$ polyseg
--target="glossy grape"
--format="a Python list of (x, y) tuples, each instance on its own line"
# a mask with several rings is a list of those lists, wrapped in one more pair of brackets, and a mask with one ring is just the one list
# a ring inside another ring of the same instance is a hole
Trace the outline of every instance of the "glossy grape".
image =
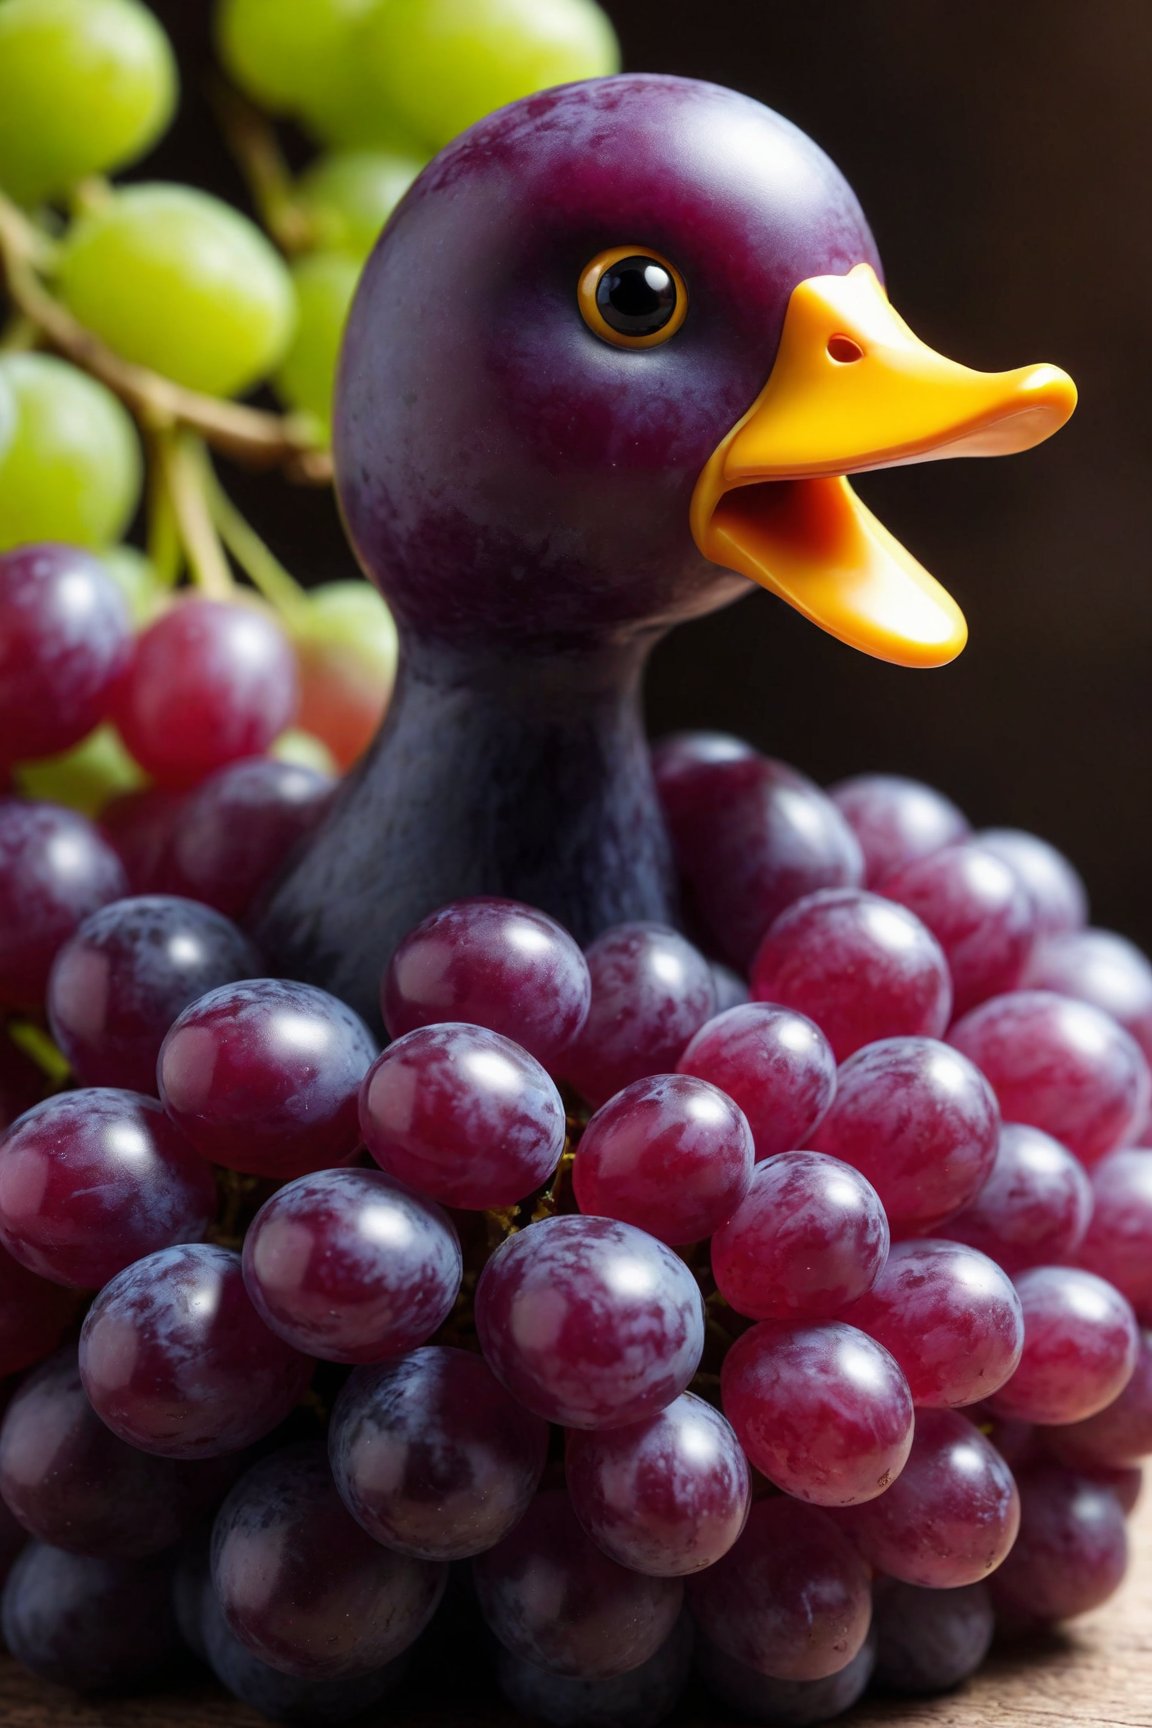
[(82, 1085), (129, 1088), (147, 1094), (155, 1091), (157, 1058), (167, 1029), (186, 1006), (217, 985), (258, 974), (262, 965), (253, 945), (228, 919), (204, 905), (178, 897), (148, 896), (118, 900), (92, 914), (58, 953), (49, 981), (48, 1011), (54, 1039)]
[(736, 1311), (757, 1319), (816, 1320), (831, 1317), (870, 1289), (883, 1268), (889, 1249), (889, 1226), (877, 1193), (856, 1170), (824, 1154), (792, 1151), (757, 1164), (749, 1191), (736, 1211), (712, 1238), (711, 1263), (718, 1290)]
[(1036, 917), (1027, 893), (1010, 866), (975, 843), (969, 842), (944, 848), (900, 866), (882, 880), (880, 893), (914, 912), (938, 940), (946, 956), (953, 987), (953, 1011), (957, 1016), (989, 997), (1017, 987), (1036, 937)]
[(727, 1655), (705, 1639), (698, 1639), (696, 1666), (701, 1679), (714, 1695), (744, 1719), (772, 1724), (774, 1728), (816, 1728), (850, 1709), (864, 1694), (873, 1670), (875, 1655), (874, 1641), (869, 1639), (846, 1666), (820, 1680), (802, 1681), (781, 1680), (767, 1676)]
[(358, 49), (357, 27), (372, 8), (369, 0), (240, 0), (224, 0), (215, 13), (216, 44), (224, 64), (234, 80), (262, 106), (275, 112), (309, 110), (313, 105), (334, 106), (346, 95), (347, 61)]
[(325, 439), (330, 441), (334, 388), (344, 328), (360, 275), (361, 261), (340, 251), (318, 251), (305, 256), (292, 264), (291, 279), (296, 315), (292, 337), (276, 371), (274, 381), (276, 392), (289, 407), (313, 418)]
[(1120, 1144), (1144, 1118), (1149, 1105), (1150, 1085), (1148, 1066), (1138, 1045), (1114, 1020), (1091, 1005), (1067, 999), (1047, 991), (1026, 990), (991, 999), (953, 1025), (948, 1040), (981, 1068), (996, 1092), (1004, 1118), (1042, 1128), (1068, 1146), (1084, 1163), (1091, 1164)]
[(300, 679), (299, 725), (325, 743), (341, 769), (347, 770), (368, 748), (385, 714), (394, 685), (398, 656), (398, 636), (392, 616), (378, 591), (363, 579), (322, 584), (308, 592), (306, 612), (293, 624)]
[(1130, 1305), (1118, 1291), (1095, 1274), (1072, 1267), (1036, 1267), (1020, 1274), (1016, 1281), (1024, 1316), (1024, 1348), (1019, 1367), (990, 1403), (995, 1412), (1049, 1425), (1077, 1422), (1101, 1410), (1121, 1393), (1134, 1372), (1140, 1338)]
[(607, 1557), (582, 1530), (565, 1492), (552, 1490), (540, 1495), (505, 1540), (471, 1562), (479, 1605), (490, 1630), (515, 1657), (575, 1679), (604, 1679), (628, 1672), (652, 1658), (671, 1632), (680, 1611), (683, 1589), (680, 1579), (647, 1577), (628, 1570)]
[(891, 774), (860, 774), (829, 787), (827, 792), (854, 832), (862, 850), (865, 868), (864, 885), (874, 889), (892, 872), (966, 839), (970, 831), (967, 820), (959, 809), (939, 791), (913, 779)]
[(484, 1027), (514, 1040), (547, 1068), (552, 1068), (580, 1032), (588, 1016), (592, 987), (588, 965), (578, 945), (552, 918), (518, 902), (478, 896), (443, 907), (419, 924), (398, 946), (385, 973), (381, 989), (382, 1012), (390, 1037), (397, 1038), (417, 1028), (439, 1022), (462, 1022)]
[(117, 855), (90, 821), (59, 806), (0, 797), (0, 1008), (37, 1011), (42, 1007), (52, 963), (58, 950), (90, 913), (127, 893), (126, 877)]
[(1112, 1492), (1076, 1473), (1055, 1465), (1035, 1465), (1020, 1474), (1021, 1517), (1019, 1534), (1010, 1554), (989, 1583), (996, 1612), (1010, 1624), (1022, 1625), (1067, 1620), (1097, 1607), (1116, 1591), (1126, 1571), (1128, 1548), (1123, 1510)]
[(907, 1583), (938, 1589), (976, 1583), (1001, 1564), (1015, 1539), (1020, 1519), (1020, 1503), (1012, 1473), (1000, 1453), (967, 1418), (955, 1411), (923, 1410), (917, 1412), (915, 1437), (905, 1466), (888, 1491), (867, 1503), (842, 1509), (835, 1516), (873, 1567)]
[(752, 964), (752, 995), (755, 1000), (776, 1002), (809, 1015), (824, 1032), (840, 1062), (871, 1041), (902, 1035), (940, 1036), (948, 1023), (951, 1007), (951, 986), (945, 957), (934, 937), (913, 914), (873, 894), (845, 888), (810, 895), (791, 906), (773, 923)]
[(885, 1582), (875, 1593), (874, 1624), (877, 1636), (875, 1678), (879, 1687), (902, 1694), (927, 1695), (946, 1692), (961, 1684), (981, 1666), (991, 1645), (996, 1620), (987, 1587), (981, 1582), (949, 1589), (931, 1589), (895, 1581)]
[(715, 1014), (716, 996), (711, 970), (702, 954), (677, 933), (660, 925), (637, 923), (617, 926), (598, 938), (586, 952), (591, 979), (591, 1005), (583, 1029), (565, 1054), (563, 1073), (592, 1105), (597, 1107), (633, 1081), (673, 1070), (692, 1037)]
[(1152, 1316), (1152, 1149), (1124, 1148), (1111, 1153), (1091, 1171), (1092, 1208), (1091, 1219), (1076, 1256), (1081, 1265), (1107, 1279), (1128, 1298), (1139, 1314)]
[(245, 1292), (239, 1255), (219, 1247), (195, 1244), (162, 1250), (131, 1266), (104, 1287), (90, 1309), (81, 1334), (80, 1368), (85, 1390), (98, 1415), (118, 1437), (143, 1450), (176, 1459), (210, 1458), (240, 1450), (274, 1429), (304, 1394), (311, 1376), (312, 1362), (281, 1342), (264, 1325)]
[(176, 827), (189, 795), (186, 791), (148, 785), (142, 789), (119, 794), (102, 807), (100, 814), (100, 829), (119, 857), (127, 875), (130, 892), (135, 895), (172, 892), (175, 879), (171, 864), (171, 851)]
[(574, 1428), (618, 1427), (657, 1414), (685, 1389), (698, 1365), (703, 1345), (703, 1310), (698, 1287), (687, 1267), (669, 1248), (632, 1226), (605, 1219), (556, 1215), (507, 1238), (486, 1266), (476, 1290), (475, 1318), (482, 1349), (494, 1373), (519, 1401), (549, 1420)]
[(315, 987), (286, 980), (256, 979), (214, 989), (182, 1011), (164, 1039), (157, 1068), (160, 1097), (168, 1114), (204, 1158), (255, 1174), (288, 1178), (341, 1163), (358, 1145), (357, 1095), (375, 1052), (375, 1043), (364, 1022), (340, 1001)]
[(142, 473), (140, 445), (133, 421), (111, 391), (79, 369), (51, 355), (31, 352), (0, 354), (0, 388), (14, 403), (15, 424), (11, 438), (0, 442), (0, 550), (45, 540), (98, 549), (119, 540), (139, 501)]
[(736, 756), (715, 751), (697, 752), (693, 762), (682, 747), (658, 777), (688, 910), (721, 956), (746, 970), (772, 921), (795, 901), (817, 890), (858, 886), (863, 878), (863, 860), (855, 836), (833, 803), (810, 781), (788, 765), (750, 753)]
[(308, 768), (278, 760), (255, 758), (221, 768), (190, 794), (174, 827), (170, 855), (172, 878), (179, 890), (239, 920), (247, 917), (260, 893), (284, 867), (296, 845), (317, 828), (327, 814), (336, 787), (332, 777)]
[(1148, 1060), (1152, 1062), (1152, 963), (1135, 945), (1117, 933), (1101, 929), (1080, 929), (1052, 935), (1036, 947), (1029, 960), (1024, 977), (1026, 987), (1051, 991), (1088, 1002), (1108, 1014), (1135, 1038)]
[(300, 178), (297, 188), (298, 201), (320, 248), (331, 248), (362, 263), (371, 251), (385, 223), (422, 166), (419, 156), (393, 151), (342, 151), (317, 158)]
[(71, 1345), (36, 1369), (19, 1387), (0, 1425), (0, 1493), (6, 1506), (36, 1540), (74, 1552), (109, 1559), (140, 1559), (173, 1546), (220, 1502), (234, 1475), (229, 1461), (180, 1462), (148, 1455), (116, 1437), (93, 1411), (81, 1383), (75, 1347)]
[(462, 1272), (461, 1246), (449, 1218), (432, 1202), (401, 1187), (376, 1170), (325, 1170), (294, 1181), (267, 1200), (247, 1232), (243, 1252), (244, 1278), (250, 1298), (267, 1325), (294, 1348), (329, 1362), (376, 1362), (424, 1343), (448, 1317), (458, 1294)]
[(1020, 1300), (1008, 1276), (986, 1255), (960, 1242), (912, 1240), (894, 1244), (886, 1264), (869, 1291), (844, 1312), (844, 1318), (882, 1343), (902, 1368), (917, 1407), (947, 1408), (972, 1404), (991, 1395), (1010, 1378), (1020, 1361), (1024, 1342), (1024, 1321)]
[(68, 193), (85, 177), (121, 167), (144, 152), (167, 126), (177, 100), (177, 67), (169, 41), (151, 9), (135, 0), (6, 0), (0, 19), (0, 182), (11, 195), (28, 204)]
[(216, 1210), (216, 1189), (212, 1174), (153, 1099), (132, 1091), (109, 1088), (86, 1088), (53, 1096), (24, 1115), (0, 1142), (0, 1239), (9, 1253), (35, 1273), (74, 1288), (95, 1289), (145, 1255), (174, 1244), (201, 1241)]
[(661, 1075), (632, 1083), (593, 1115), (580, 1140), (573, 1171), (573, 1186), (580, 1211), (633, 1223), (671, 1246), (709, 1237), (740, 1205), (752, 1176), (755, 1150), (746, 1118), (731, 1098), (706, 1082), (684, 1075)]
[(812, 1144), (858, 1169), (879, 1193), (894, 1233), (921, 1233), (974, 1198), (994, 1167), (1000, 1129), (999, 1113), (991, 1087), (973, 1064), (933, 1039), (891, 1038), (861, 1049), (840, 1068), (834, 1104), (812, 1137)]
[(818, 1505), (845, 1506), (882, 1494), (902, 1470), (913, 1440), (913, 1407), (906, 1380), (889, 1352), (860, 1330), (836, 1320), (814, 1325), (761, 1322), (736, 1340), (722, 1366), (722, 1405), (751, 1463), (787, 1494)]
[(1131, 1378), (1116, 1398), (1097, 1413), (1082, 1420), (1049, 1431), (1045, 1437), (1048, 1451), (1063, 1462), (1092, 1471), (1098, 1467), (1126, 1469), (1152, 1455), (1152, 1332), (1145, 1330), (1141, 1335), (1136, 1362)]
[(979, 832), (975, 837), (982, 848), (993, 852), (1013, 869), (1032, 899), (1039, 935), (1046, 936), (1080, 928), (1087, 919), (1088, 900), (1084, 883), (1070, 862), (1046, 840), (1024, 831), (1012, 829), (992, 829)]
[(573, 1507), (586, 1532), (609, 1557), (636, 1572), (659, 1576), (684, 1576), (711, 1566), (732, 1547), (745, 1525), (750, 1502), (749, 1468), (734, 1431), (722, 1415), (696, 1396), (684, 1393), (655, 1417), (623, 1428), (596, 1432), (571, 1431), (566, 1444), (566, 1480)]
[(656, 741), (651, 748), (651, 767), (660, 797), (670, 819), (674, 820), (689, 815), (711, 770), (733, 761), (763, 760), (762, 754), (746, 741), (734, 735), (710, 730), (698, 730), (668, 734)]
[(96, 558), (76, 548), (52, 543), (26, 546), (0, 556), (0, 759), (9, 762), (51, 756), (79, 742), (105, 717), (113, 684), (128, 661), (130, 640), (129, 616), (117, 589)]
[(334, 1477), (346, 1507), (370, 1536), (395, 1551), (430, 1560), (458, 1560), (484, 1551), (503, 1539), (525, 1513), (536, 1492), (544, 1468), (548, 1439), (548, 1425), (513, 1401), (480, 1358), (458, 1349), (435, 1346), (416, 1350), (396, 1362), (359, 1370), (348, 1379), (334, 1407), (328, 1448)]
[(389, 1046), (368, 1071), (360, 1095), (360, 1130), (373, 1157), (391, 1176), (449, 1205), (470, 1209), (504, 1207), (523, 1199), (553, 1174), (564, 1148), (565, 1112), (557, 1088), (537, 1061), (508, 1038), (478, 1026), (448, 1023), (419, 1028)]
[(259, 755), (292, 720), (297, 700), (297, 677), (291, 649), (277, 621), (255, 608), (193, 596), (181, 600), (156, 620), (138, 639), (131, 669), (118, 687), (113, 716), (132, 755), (160, 783), (179, 787), (197, 783), (215, 770), (247, 756)]
[(196, 188), (180, 184), (149, 183), (122, 187), (85, 214), (70, 228), (60, 251), (57, 279), (59, 293), (74, 315), (120, 355), (192, 389), (219, 396), (230, 396), (255, 384), (275, 367), (289, 340), (295, 315), (291, 282), (285, 264), (257, 227), (236, 209)]
[(810, 1019), (791, 1010), (760, 1002), (740, 1004), (716, 1015), (693, 1037), (677, 1063), (679, 1071), (708, 1081), (730, 1096), (743, 1111), (751, 1129), (758, 1161), (803, 1146), (831, 1103), (836, 1083), (836, 1062), (827, 1040)]
[(872, 1608), (868, 1569), (827, 1513), (783, 1497), (771, 1497), (754, 1503), (742, 1536), (720, 1561), (688, 1582), (688, 1599), (696, 1624), (709, 1641), (736, 1661), (778, 1680), (817, 1680), (842, 1670), (858, 1654), (868, 1633)]
[(501, 1646), (496, 1655), (496, 1679), (503, 1697), (519, 1715), (560, 1728), (656, 1728), (668, 1718), (686, 1688), (692, 1664), (693, 1641), (690, 1623), (683, 1618), (651, 1658), (623, 1674), (604, 1679), (577, 1679), (519, 1659)]
[(992, 1171), (973, 1199), (942, 1226), (939, 1234), (982, 1250), (1011, 1275), (1036, 1265), (1057, 1263), (1074, 1257), (1085, 1236), (1092, 1210), (1092, 1189), (1082, 1165), (1062, 1145), (1040, 1129), (1021, 1124), (1003, 1124)]
[(352, 1519), (335, 1490), (323, 1445), (310, 1443), (280, 1450), (253, 1466), (237, 1484), (219, 1512), (213, 1531), (211, 1564), (214, 1588), (229, 1628), (252, 1653), (284, 1673), (321, 1680), (371, 1673), (405, 1651), (428, 1623), (443, 1593), (447, 1569), (391, 1552), (371, 1540)]
[(5, 1585), (2, 1608), (3, 1643), (20, 1664), (41, 1678), (77, 1692), (128, 1690), (160, 1672), (178, 1653), (178, 1640), (170, 1596), (171, 1563), (165, 1558), (128, 1562), (82, 1556), (33, 1542), (21, 1552)]
[(32, 1365), (54, 1350), (77, 1315), (77, 1299), (73, 1291), (35, 1275), (0, 1248), (0, 1376), (12, 1375)]

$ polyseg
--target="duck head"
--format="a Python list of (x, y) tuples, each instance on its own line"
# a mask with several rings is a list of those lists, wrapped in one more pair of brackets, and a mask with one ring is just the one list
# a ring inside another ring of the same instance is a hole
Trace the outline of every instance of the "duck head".
[(908, 666), (944, 664), (964, 647), (965, 623), (953, 600), (857, 499), (847, 477), (863, 470), (948, 456), (1016, 452), (1042, 441), (1071, 415), (1076, 391), (1065, 374), (1046, 364), (986, 375), (949, 361), (920, 342), (888, 302), (876, 247), (853, 191), (826, 155), (797, 128), (754, 101), (713, 85), (665, 76), (621, 76), (553, 90), (493, 114), (430, 163), (393, 217), (365, 270), (347, 328), (335, 413), (336, 484), (357, 555), (410, 633), (476, 648), (557, 647), (659, 629), (722, 605), (758, 582), (847, 644)]

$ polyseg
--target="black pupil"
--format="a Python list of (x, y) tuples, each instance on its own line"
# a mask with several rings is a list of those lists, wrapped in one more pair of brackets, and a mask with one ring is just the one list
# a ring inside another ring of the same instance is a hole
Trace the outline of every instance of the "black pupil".
[(641, 337), (657, 333), (667, 325), (676, 308), (677, 292), (674, 279), (665, 267), (649, 257), (637, 255), (622, 259), (604, 270), (597, 285), (596, 296), (598, 308), (608, 326), (622, 335)]

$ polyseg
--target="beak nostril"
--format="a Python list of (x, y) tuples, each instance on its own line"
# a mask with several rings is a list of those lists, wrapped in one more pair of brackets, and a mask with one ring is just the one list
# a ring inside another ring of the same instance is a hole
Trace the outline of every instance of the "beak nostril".
[(854, 339), (844, 334), (836, 334), (829, 338), (827, 345), (827, 352), (833, 361), (843, 364), (850, 364), (863, 358), (863, 347)]

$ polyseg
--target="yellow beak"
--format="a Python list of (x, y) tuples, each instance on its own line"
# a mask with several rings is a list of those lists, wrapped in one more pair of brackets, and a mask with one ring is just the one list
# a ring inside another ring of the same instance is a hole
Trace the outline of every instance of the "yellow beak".
[(1061, 370), (1044, 364), (1001, 373), (981, 373), (952, 362), (922, 343), (895, 312), (871, 266), (860, 264), (846, 275), (809, 278), (792, 291), (774, 369), (758, 399), (719, 444), (699, 477), (691, 504), (691, 526), (697, 545), (709, 560), (747, 576), (776, 593), (837, 638), (878, 658), (909, 666), (937, 666), (954, 659), (967, 641), (966, 623), (954, 600), (858, 500), (844, 475), (949, 456), (993, 455), (1025, 450), (1043, 441), (1067, 421), (1076, 405), (1076, 386)]

